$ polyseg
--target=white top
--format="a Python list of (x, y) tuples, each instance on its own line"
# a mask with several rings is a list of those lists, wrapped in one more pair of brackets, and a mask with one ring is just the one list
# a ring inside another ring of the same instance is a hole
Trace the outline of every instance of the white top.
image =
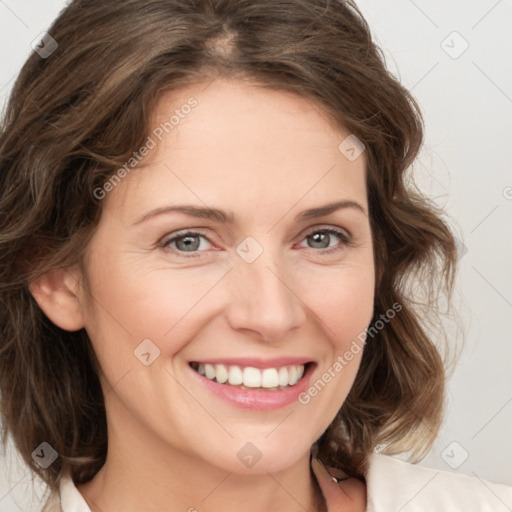
[[(495, 484), (477, 477), (429, 468), (408, 463), (392, 457), (380, 454), (372, 454), (369, 458), (369, 468), (366, 476), (367, 494), (367, 512), (512, 512), (512, 486)], [(42, 512), (92, 512), (68, 475), (62, 479), (59, 492), (51, 494)], [(326, 498), (329, 512), (338, 512), (336, 493), (344, 492), (338, 487), (335, 493), (326, 493), (327, 486), (336, 486), (325, 471), (314, 469), (317, 478)]]

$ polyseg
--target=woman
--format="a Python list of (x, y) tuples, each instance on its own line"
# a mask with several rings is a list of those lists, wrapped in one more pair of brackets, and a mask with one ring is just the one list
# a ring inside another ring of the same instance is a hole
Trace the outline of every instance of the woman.
[[(430, 448), (442, 419), (445, 379), (442, 359), (415, 304), (418, 277), (432, 308), (439, 290), (451, 294), (456, 258), (454, 239), (439, 210), (406, 185), (406, 172), (423, 142), (421, 113), (410, 95), (388, 72), (363, 18), (352, 2), (289, 0), (126, 0), (77, 0), (64, 10), (23, 68), (7, 107), (0, 140), (1, 312), (0, 378), (2, 421), (29, 467), (47, 483), (50, 494), (43, 510), (68, 512), (189, 510), (312, 511), (449, 510), (497, 510), (499, 502), (479, 479), (426, 469), (388, 457), (406, 451), (416, 460)], [(501, 501), (512, 501), (511, 488), (493, 486)]]

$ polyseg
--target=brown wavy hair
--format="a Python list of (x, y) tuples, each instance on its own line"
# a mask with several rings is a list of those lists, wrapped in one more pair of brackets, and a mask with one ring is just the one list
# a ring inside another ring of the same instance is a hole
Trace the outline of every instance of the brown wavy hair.
[[(428, 451), (437, 434), (443, 414), (445, 373), (443, 357), (426, 322), (426, 313), (433, 314), (432, 326), (439, 320), (438, 300), (452, 295), (456, 260), (454, 238), (441, 210), (409, 182), (409, 170), (421, 147), (423, 138), (423, 120), (416, 100), (386, 68), (384, 52), (375, 44), (366, 21), (353, 1), (311, 0), (77, 0), (63, 10), (48, 30), (59, 46), (47, 59), (33, 52), (17, 77), (0, 126), (0, 378), (3, 443), (10, 435), (27, 465), (54, 490), (65, 472), (70, 472), (76, 484), (91, 480), (105, 462), (108, 442), (104, 399), (98, 376), (99, 367), (85, 329), (70, 333), (54, 325), (43, 313), (29, 291), (28, 284), (49, 269), (83, 263), (83, 253), (101, 215), (102, 202), (93, 195), (147, 140), (151, 113), (163, 92), (222, 76), (247, 80), (273, 90), (291, 91), (314, 101), (336, 125), (354, 134), (365, 144), (367, 194), (374, 245), (376, 283), (373, 323), (397, 302), (403, 307), (366, 345), (355, 383), (334, 421), (316, 442), (322, 462), (364, 479), (368, 456), (379, 444), (386, 453), (409, 452), (414, 458)], [(33, 461), (30, 453), (45, 440), (60, 456), (46, 471)], [(421, 301), (412, 284), (421, 285)]]

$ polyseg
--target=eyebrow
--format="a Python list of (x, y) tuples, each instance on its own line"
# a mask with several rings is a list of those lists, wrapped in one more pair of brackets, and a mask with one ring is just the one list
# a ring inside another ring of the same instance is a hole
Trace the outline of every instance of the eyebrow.
[[(235, 222), (234, 215), (217, 208), (201, 207), (193, 205), (176, 205), (157, 208), (146, 213), (138, 220), (133, 224), (136, 225), (160, 215), (176, 212), (198, 218), (206, 219), (223, 224), (233, 225)], [(295, 217), (295, 221), (301, 221), (328, 215), (338, 210), (351, 208), (361, 212), (365, 215), (367, 215), (366, 209), (355, 201), (349, 200), (343, 200), (306, 210), (302, 212)]]

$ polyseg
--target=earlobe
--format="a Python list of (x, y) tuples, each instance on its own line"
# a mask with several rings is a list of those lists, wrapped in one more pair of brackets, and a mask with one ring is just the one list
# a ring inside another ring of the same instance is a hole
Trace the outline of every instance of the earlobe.
[(84, 317), (82, 307), (78, 294), (78, 277), (73, 269), (55, 269), (45, 273), (29, 284), (29, 289), (32, 295), (40, 307), (49, 319), (56, 325), (64, 330), (75, 331), (84, 327)]

